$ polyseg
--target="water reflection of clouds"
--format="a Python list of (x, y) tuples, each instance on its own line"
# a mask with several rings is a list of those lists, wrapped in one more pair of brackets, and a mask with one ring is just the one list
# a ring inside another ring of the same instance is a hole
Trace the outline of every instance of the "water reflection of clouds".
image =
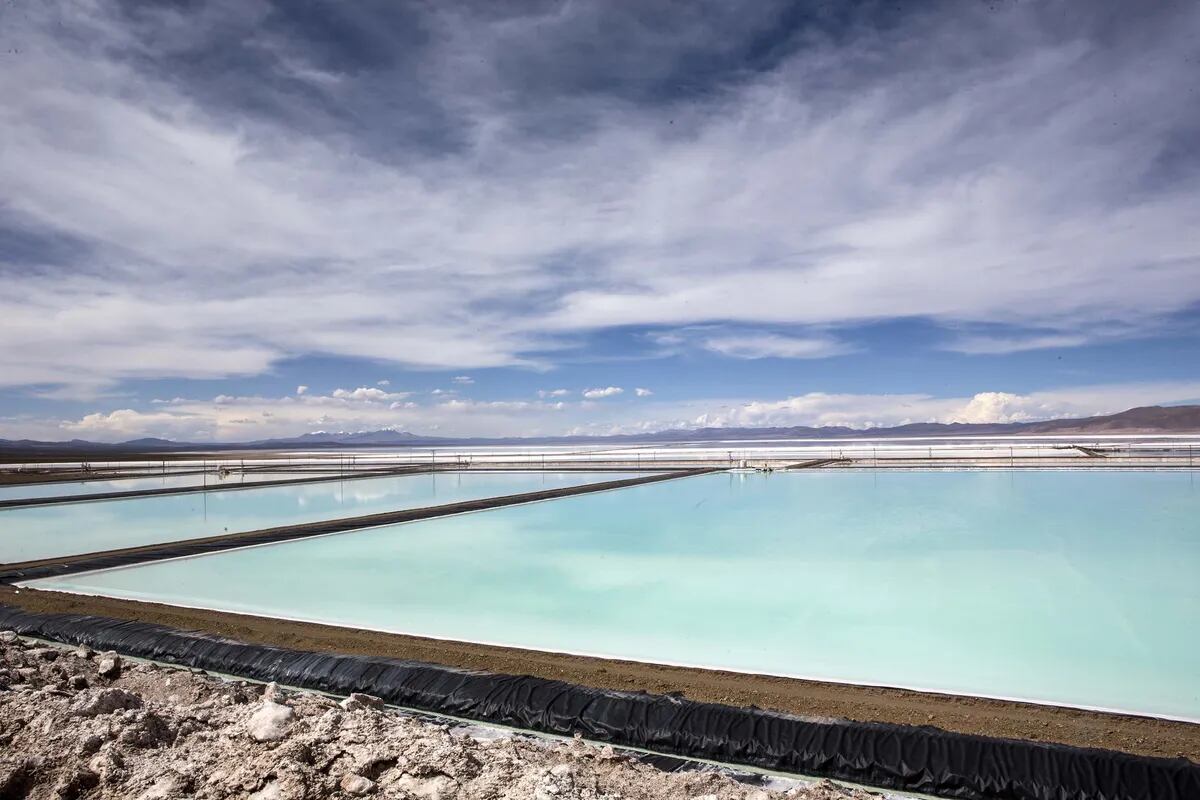
[(228, 532), (238, 532), (342, 517), (444, 504), (473, 499), (632, 477), (629, 473), (480, 473), (394, 476), (239, 490), (206, 492), (1, 510), (0, 563), (185, 539)]

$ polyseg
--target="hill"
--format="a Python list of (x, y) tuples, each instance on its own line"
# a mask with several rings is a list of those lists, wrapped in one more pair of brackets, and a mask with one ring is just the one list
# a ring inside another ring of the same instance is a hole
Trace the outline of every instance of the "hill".
[(1200, 433), (1200, 405), (1163, 407), (1159, 406), (1137, 407), (1113, 415), (1016, 423), (971, 424), (961, 423), (914, 423), (899, 426), (857, 429), (841, 426), (731, 427), (665, 430), (653, 433), (604, 436), (526, 437), (433, 437), (393, 430), (350, 432), (315, 432), (292, 437), (237, 443), (175, 442), (159, 438), (143, 438), (117, 443), (99, 443), (76, 439), (62, 442), (0, 439), (0, 450), (11, 453), (16, 451), (85, 453), (252, 449), (312, 449), (342, 447), (443, 447), (493, 445), (668, 443), (715, 441), (757, 441), (773, 439), (929, 437), (997, 435), (1078, 434), (1167, 434)]

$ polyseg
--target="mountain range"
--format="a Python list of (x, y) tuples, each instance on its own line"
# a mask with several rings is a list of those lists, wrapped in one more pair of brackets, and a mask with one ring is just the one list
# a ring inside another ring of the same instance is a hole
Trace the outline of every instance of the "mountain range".
[(339, 447), (404, 446), (430, 447), (491, 445), (665, 443), (814, 438), (863, 438), (939, 436), (1066, 434), (1163, 434), (1200, 433), (1200, 405), (1139, 407), (1112, 415), (1030, 422), (980, 424), (954, 423), (915, 423), (898, 426), (858, 429), (840, 426), (740, 427), (674, 429), (651, 433), (601, 436), (525, 437), (435, 437), (394, 430), (355, 432), (316, 432), (293, 437), (234, 443), (179, 442), (157, 438), (143, 438), (117, 443), (100, 443), (77, 439), (60, 442), (0, 439), (0, 450), (88, 452), (184, 450), (195, 449), (313, 449)]

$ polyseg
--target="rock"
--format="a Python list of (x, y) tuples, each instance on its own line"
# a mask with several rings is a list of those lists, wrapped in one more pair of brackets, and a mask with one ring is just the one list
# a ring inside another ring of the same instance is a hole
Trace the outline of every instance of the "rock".
[(141, 712), (120, 734), (118, 740), (121, 744), (132, 747), (145, 748), (156, 747), (171, 743), (175, 737), (174, 732), (169, 724), (159, 715), (151, 711)]
[(22, 759), (13, 763), (7, 764), (0, 760), (0, 796), (7, 797), (19, 797), (23, 794), (27, 794), (27, 789), (34, 779), (43, 762), (41, 757), (34, 756)]
[(142, 699), (137, 695), (121, 688), (106, 688), (98, 690), (86, 690), (80, 693), (69, 709), (69, 713), (74, 716), (93, 717), (131, 709), (137, 709), (143, 706)]
[(112, 651), (101, 654), (97, 666), (97, 671), (99, 675), (109, 678), (114, 678), (119, 676), (121, 669), (122, 661), (119, 655)]
[(360, 693), (351, 693), (347, 698), (340, 703), (341, 707), (348, 711), (363, 710), (368, 709), (379, 710), (384, 708), (384, 701), (377, 697), (371, 695)]
[(260, 742), (280, 740), (287, 735), (288, 729), (295, 717), (295, 712), (291, 707), (270, 701), (264, 701), (250, 717), (247, 723), (247, 729), (251, 737)]
[(0, 643), (7, 644), (12, 644), (17, 642), (19, 637), (14, 631), (8, 630), (0, 631)]
[(455, 781), (446, 775), (441, 775), (427, 779), (422, 779), (406, 774), (397, 781), (395, 785), (409, 794), (422, 800), (444, 800), (454, 796), (456, 787)]
[(60, 654), (57, 649), (47, 647), (45, 648), (37, 648), (27, 651), (28, 655), (39, 660), (50, 662), (57, 660)]
[(78, 755), (82, 757), (86, 757), (98, 752), (105, 740), (98, 735), (92, 734), (83, 739), (79, 744), (77, 751)]
[(340, 783), (342, 789), (351, 795), (360, 796), (366, 795), (374, 791), (376, 787), (375, 782), (365, 777), (351, 773), (342, 776)]
[(249, 796), (249, 800), (282, 800), (282, 791), (278, 782), (270, 782), (261, 789), (253, 793)]
[(191, 787), (191, 782), (187, 777), (175, 772), (170, 772), (159, 777), (152, 786), (140, 795), (140, 800), (167, 800), (188, 795)]
[(79, 658), (91, 659), (94, 653), (90, 647), (85, 644), (79, 644), (72, 654)]
[[(0, 648), (0, 686), (30, 676), (25, 689), (0, 692), (0, 797), (144, 800), (222, 799), (311, 800), (327, 797), (360, 800), (394, 797), (410, 800), (462, 800), (466, 798), (521, 798), (525, 800), (687, 800), (701, 794), (726, 800), (782, 800), (784, 795), (765, 786), (739, 785), (724, 774), (658, 772), (618, 751), (577, 740), (557, 745), (499, 732), (486, 735), (387, 708), (379, 698), (359, 693), (346, 699), (349, 713), (330, 698), (258, 684), (244, 685), (164, 667), (151, 672), (132, 660), (116, 666), (121, 680), (114, 682), (95, 675), (100, 653), (87, 663), (63, 649), (56, 661), (45, 661), (36, 642), (27, 646)], [(826, 784), (805, 786), (785, 795), (790, 800), (872, 800), (866, 793)], [(70, 694), (33, 689), (52, 680), (71, 689)]]
[(54, 790), (55, 795), (66, 800), (72, 800), (99, 784), (100, 776), (89, 769), (78, 766), (65, 776), (56, 786)]

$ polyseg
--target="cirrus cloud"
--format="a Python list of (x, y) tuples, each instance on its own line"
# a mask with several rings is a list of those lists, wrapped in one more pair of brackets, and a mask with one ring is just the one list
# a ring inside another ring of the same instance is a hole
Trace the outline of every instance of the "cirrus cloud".
[(853, 348), (833, 339), (820, 337), (812, 338), (805, 338), (768, 334), (757, 335), (736, 335), (712, 337), (704, 340), (703, 345), (708, 350), (731, 357), (748, 359), (773, 358), (806, 359), (825, 358), (853, 352)]
[[(815, 15), (785, 30), (776, 6), (711, 7), (682, 26), (590, 2), (479, 13), (453, 5), (386, 7), (378, 20), (349, 9), (339, 40), (321, 20), (269, 2), (154, 7), (46, 2), (4, 11), (0, 51), (22, 50), (0, 70), (0, 232), (20, 245), (0, 253), (0, 384), (101, 386), (126, 379), (249, 377), (299, 353), (382, 360), (420, 369), (545, 368), (589, 332), (623, 326), (736, 322), (751, 333), (713, 339), (713, 350), (742, 358), (836, 355), (835, 344), (769, 333), (772, 326), (844, 326), (919, 316), (945, 325), (994, 324), (1060, 331), (1052, 340), (966, 341), (958, 349), (982, 353), (1087, 343), (1095, 319), (1117, 320), (1136, 335), (1199, 303), (1200, 171), (1191, 138), (1200, 122), (1200, 106), (1192, 101), (1200, 7), (1170, 2), (1119, 16), (1094, 3), (932, 4), (877, 21), (852, 10), (839, 22)], [(768, 30), (780, 46), (767, 57), (752, 49)]]

